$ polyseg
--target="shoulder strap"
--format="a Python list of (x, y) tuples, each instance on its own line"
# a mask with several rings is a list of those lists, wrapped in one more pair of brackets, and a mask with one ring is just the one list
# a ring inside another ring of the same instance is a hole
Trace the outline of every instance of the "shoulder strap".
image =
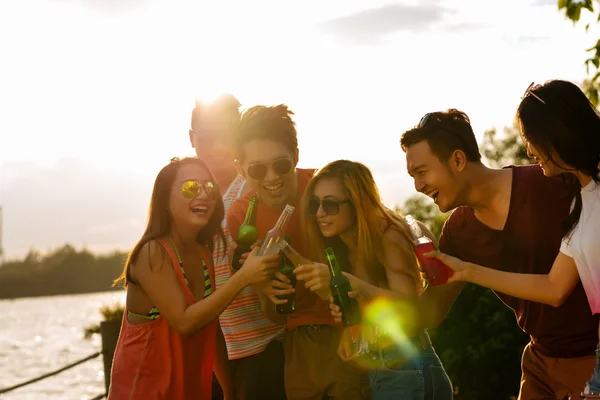
[(175, 274), (177, 278), (182, 284), (183, 286), (187, 287), (187, 282), (186, 278), (184, 274), (182, 263), (176, 248), (173, 243), (171, 238), (169, 237), (170, 244), (164, 239), (158, 239), (159, 242), (167, 252), (172, 260)]

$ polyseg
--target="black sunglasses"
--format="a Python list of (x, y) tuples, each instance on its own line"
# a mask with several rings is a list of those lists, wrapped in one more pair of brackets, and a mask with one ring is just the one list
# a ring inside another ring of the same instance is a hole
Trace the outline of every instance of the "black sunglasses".
[(417, 124), (417, 128), (425, 128), (428, 124), (430, 122), (441, 122), (441, 119), (433, 113), (426, 113), (421, 119), (418, 125)]
[(340, 204), (346, 203), (351, 204), (349, 199), (339, 201), (337, 200), (329, 200), (331, 199), (320, 200), (316, 198), (311, 198), (309, 201), (309, 211), (312, 215), (316, 215), (320, 207), (322, 206), (324, 211), (326, 215), (337, 215), (339, 212), (339, 208)]
[[(435, 113), (428, 113), (423, 116), (420, 121), (416, 128), (419, 129), (427, 128), (427, 126), (436, 123), (443, 123), (442, 119)], [(457, 137), (464, 147), (464, 149), (468, 149), (471, 147), (467, 141), (462, 135), (451, 129), (445, 128), (444, 131), (448, 132), (454, 136)]]
[(292, 170), (293, 166), (292, 160), (286, 157), (277, 159), (270, 162), (260, 163), (255, 163), (247, 166), (245, 169), (246, 174), (252, 179), (256, 180), (260, 180), (265, 178), (268, 172), (268, 169), (271, 168), (276, 174), (280, 176), (284, 175), (288, 173)]

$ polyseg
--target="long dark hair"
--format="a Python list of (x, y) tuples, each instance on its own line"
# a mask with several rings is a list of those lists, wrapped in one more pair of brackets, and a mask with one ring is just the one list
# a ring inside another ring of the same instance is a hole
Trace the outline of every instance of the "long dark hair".
[[(574, 171), (579, 171), (591, 177), (596, 183), (600, 182), (599, 174), (600, 152), (600, 117), (599, 113), (580, 88), (571, 82), (559, 80), (547, 81), (544, 85), (534, 87), (522, 100), (517, 111), (517, 118), (525, 139), (529, 141), (551, 161), (563, 169)], [(563, 229), (565, 236), (569, 234), (577, 224), (580, 218), (582, 209), (582, 200), (580, 191), (576, 194), (574, 209), (563, 223)], [(561, 165), (553, 159), (554, 153), (567, 165)]]
[[(149, 242), (167, 236), (171, 228), (172, 220), (169, 210), (169, 199), (174, 180), (181, 166), (192, 164), (198, 165), (207, 171), (212, 182), (216, 182), (214, 176), (205, 162), (195, 157), (173, 158), (170, 163), (163, 167), (157, 176), (153, 187), (145, 232), (130, 253), (120, 276), (114, 281), (113, 286), (122, 281), (125, 287), (128, 282), (133, 282), (130, 272), (130, 265), (136, 261), (143, 246)], [(212, 251), (213, 240), (221, 240), (225, 246), (226, 240), (221, 225), (224, 215), (224, 206), (222, 198), (217, 191), (215, 209), (207, 224), (198, 233), (196, 241)]]

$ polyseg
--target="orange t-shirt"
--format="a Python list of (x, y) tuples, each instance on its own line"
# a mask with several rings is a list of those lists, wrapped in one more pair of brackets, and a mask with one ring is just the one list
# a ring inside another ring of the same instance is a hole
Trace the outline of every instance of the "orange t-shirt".
[[(172, 328), (162, 316), (152, 321), (134, 325), (127, 321), (127, 308), (124, 314), (122, 326), (113, 361), (108, 400), (143, 400), (184, 400), (189, 399), (208, 400), (212, 399), (212, 376), (215, 353), (217, 319), (189, 338), (184, 338)], [(177, 258), (168, 244), (164, 240), (159, 240), (172, 259), (174, 271), (180, 287), (189, 305), (198, 302), (186, 284)], [(207, 252), (202, 250), (202, 256), (208, 268), (212, 287), (215, 288), (212, 258), (207, 256)]]
[[(303, 281), (298, 281), (296, 285), (296, 312), (287, 316), (287, 325), (288, 331), (303, 325), (315, 325), (319, 324), (337, 326), (333, 320), (328, 303), (320, 298), (317, 294), (306, 289)], [(285, 235), (290, 237), (290, 243), (300, 254), (305, 254), (304, 242), (300, 222), (300, 209), (302, 197), (309, 181), (315, 173), (315, 169), (297, 169), (298, 183), (298, 192), (293, 205), (295, 210), (287, 227)], [(237, 234), (240, 226), (244, 220), (250, 200), (255, 195), (255, 191), (249, 191), (230, 206), (227, 215), (227, 224), (233, 240), (237, 240)], [(275, 224), (283, 210), (270, 208), (259, 200), (257, 215), (257, 229), (259, 238), (264, 239), (267, 233)]]

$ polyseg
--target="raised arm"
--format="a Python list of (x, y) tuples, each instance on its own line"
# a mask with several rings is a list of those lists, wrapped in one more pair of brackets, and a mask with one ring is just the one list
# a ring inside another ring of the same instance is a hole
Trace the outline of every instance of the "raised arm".
[(571, 293), (579, 280), (576, 264), (572, 258), (559, 251), (549, 274), (528, 274), (514, 273), (491, 269), (471, 263), (464, 262), (456, 258), (440, 252), (433, 252), (426, 255), (436, 257), (455, 271), (451, 279), (455, 281), (462, 281), (471, 282), (514, 297), (551, 305), (555, 307), (561, 306)]
[(239, 273), (227, 281), (227, 283), (208, 297), (189, 306), (180, 288), (173, 267), (173, 263), (159, 243), (151, 241), (142, 248), (136, 261), (131, 267), (132, 275), (146, 293), (154, 305), (165, 319), (177, 332), (184, 336), (191, 336), (215, 320), (239, 293), (245, 286), (266, 280), (273, 269), (273, 265), (278, 265), (279, 256), (261, 257), (254, 255), (247, 260), (243, 273)]

